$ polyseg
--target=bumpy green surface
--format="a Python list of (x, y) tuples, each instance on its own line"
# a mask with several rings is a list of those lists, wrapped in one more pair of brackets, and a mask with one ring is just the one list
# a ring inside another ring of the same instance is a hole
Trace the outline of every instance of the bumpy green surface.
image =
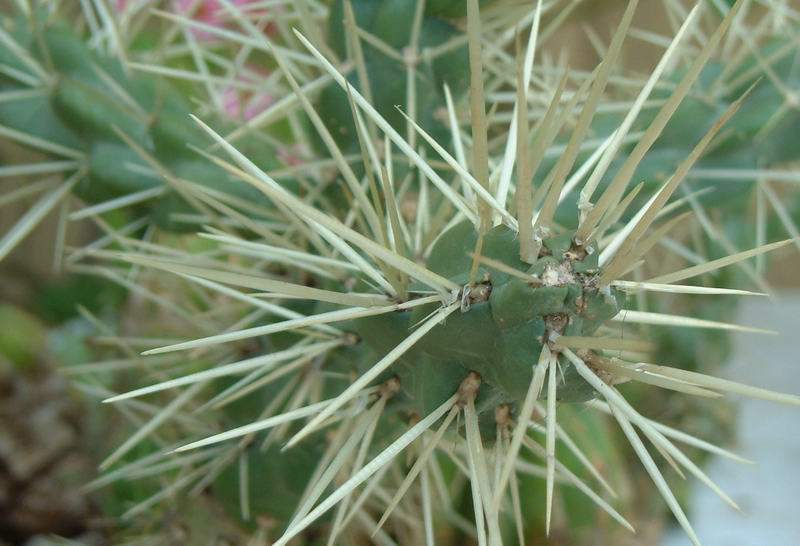
[[(468, 59), (466, 45), (430, 60), (421, 60), (416, 66), (417, 123), (440, 142), (447, 143), (451, 135), (440, 114), (445, 105), (444, 84), (448, 85), (455, 98), (467, 92), (469, 77)], [(396, 107), (408, 112), (407, 97), (408, 75), (406, 65), (385, 54), (365, 41), (361, 41), (365, 65), (375, 108), (392, 126), (404, 135), (407, 122)], [(358, 27), (375, 36), (402, 54), (410, 43), (416, 6), (416, 0), (356, 0), (352, 2), (355, 20)], [(316, 108), (341, 148), (351, 151), (359, 149), (350, 105), (346, 94), (337, 84), (331, 84), (320, 95)], [(435, 15), (458, 15), (444, 1), (426, 5), (420, 28), (419, 51), (438, 46), (462, 34), (452, 23)], [(342, 58), (347, 57), (349, 49), (346, 36), (344, 1), (336, 0), (331, 7), (328, 22), (328, 40), (334, 52)], [(352, 71), (347, 79), (353, 87), (364, 92), (356, 71)]]
[[(531, 266), (519, 260), (519, 244), (513, 231), (504, 226), (498, 226), (486, 233), (482, 254), (520, 271), (538, 276), (544, 282), (539, 287), (517, 277), (481, 266), (477, 278), (481, 282), (472, 288), (474, 294), (481, 291), (489, 297), (478, 296), (465, 310), (452, 313), (444, 323), (434, 328), (403, 356), (394, 369), (401, 379), (404, 390), (414, 406), (423, 413), (434, 408), (454, 393), (469, 371), (477, 371), (483, 379), (481, 394), (487, 410), (502, 402), (521, 402), (531, 381), (534, 368), (541, 352), (545, 328), (559, 330), (563, 335), (586, 336), (593, 334), (602, 323), (618, 313), (620, 293), (602, 293), (592, 285), (596, 272), (596, 256), (590, 255), (581, 260), (569, 254), (568, 237), (552, 239), (535, 265)], [(461, 285), (467, 284), (471, 260), (469, 253), (475, 249), (477, 234), (470, 223), (462, 223), (450, 229), (436, 241), (427, 263), (429, 269)], [(403, 339), (439, 305), (431, 304), (414, 310), (357, 320), (356, 327), (363, 340), (379, 353), (387, 352)], [(563, 361), (564, 382), (559, 384), (558, 399), (567, 402), (584, 401), (593, 397), (593, 391), (576, 373), (569, 362)]]
[[(200, 156), (192, 147), (205, 148), (210, 141), (190, 118), (191, 109), (185, 97), (161, 78), (137, 72), (126, 73), (120, 61), (89, 49), (82, 38), (58, 22), (40, 29), (41, 40), (35, 40), (25, 21), (19, 20), (13, 29), (15, 38), (44, 66), (53, 66), (53, 82), (50, 91), (20, 100), (0, 102), (0, 125), (52, 143), (86, 153), (88, 157), (88, 174), (75, 189), (75, 193), (86, 203), (97, 203), (166, 184), (161, 178), (145, 173), (154, 167), (121, 136), (120, 132), (171, 174), (252, 204), (269, 206), (269, 201), (258, 191), (244, 183), (230, 181), (225, 171)], [(163, 197), (136, 208), (150, 213), (153, 222), (160, 227), (172, 230), (194, 230), (197, 226), (173, 221), (174, 213), (189, 213), (196, 210), (169, 186)], [(262, 168), (269, 170), (277, 167), (274, 151), (259, 141), (257, 151), (250, 154)], [(30, 71), (8, 49), (0, 45), (0, 61), (24, 72)], [(27, 89), (9, 77), (0, 75), (0, 91), (10, 91)], [(216, 128), (223, 133), (233, 128), (232, 121), (212, 120)], [(244, 143), (245, 150), (253, 146)]]

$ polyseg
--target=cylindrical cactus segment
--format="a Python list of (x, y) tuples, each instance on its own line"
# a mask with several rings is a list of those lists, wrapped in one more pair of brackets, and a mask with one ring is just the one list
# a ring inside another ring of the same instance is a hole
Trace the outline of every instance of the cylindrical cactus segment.
[[(444, 85), (448, 86), (453, 96), (457, 98), (467, 92), (469, 71), (466, 44), (440, 54), (425, 56), (422, 52), (442, 45), (459, 36), (458, 28), (439, 16), (459, 16), (458, 6), (450, 6), (448, 2), (437, 2), (424, 12), (419, 21), (419, 32), (415, 34), (414, 27), (418, 2), (414, 0), (359, 0), (351, 2), (354, 22), (362, 30), (379, 38), (383, 43), (403, 57), (402, 61), (365, 41), (361, 44), (366, 82), (362, 82), (361, 75), (355, 70), (347, 78), (353, 87), (370, 96), (377, 111), (398, 131), (406, 132), (408, 123), (399, 109), (413, 116), (422, 128), (439, 142), (446, 143), (451, 135), (442, 113), (446, 107)], [(346, 93), (337, 84), (331, 84), (321, 92), (316, 107), (323, 120), (340, 147), (346, 151), (358, 150), (358, 142), (349, 101)], [(346, 58), (350, 49), (345, 1), (337, 0), (331, 6), (328, 18), (328, 41), (333, 51), (342, 58)], [(409, 74), (413, 74), (414, 98), (409, 97)]]
[[(445, 232), (434, 245), (426, 265), (431, 270), (465, 287), (461, 292), (462, 308), (425, 336), (403, 357), (396, 369), (407, 395), (420, 412), (428, 411), (453, 393), (469, 371), (478, 372), (482, 376), (481, 398), (498, 402), (520, 403), (524, 398), (543, 344), (558, 334), (587, 337), (619, 312), (621, 293), (613, 288), (601, 290), (597, 285), (598, 268), (595, 255), (572, 251), (564, 242), (570, 238), (557, 238), (546, 242), (536, 263), (532, 266), (519, 260), (518, 243), (512, 230), (502, 225), (492, 229), (484, 237), (483, 256), (520, 272), (519, 277), (480, 263), (476, 283), (467, 285), (473, 252), (478, 235), (471, 223), (461, 223)], [(378, 352), (386, 352), (409, 333), (438, 306), (432, 304), (386, 316), (364, 318), (356, 321), (356, 329), (364, 341)], [(594, 396), (592, 388), (579, 378), (568, 361), (560, 362), (563, 379), (558, 388), (558, 399), (567, 402), (584, 402)]]
[[(28, 27), (21, 23), (16, 29), (18, 42), (35, 58), (52, 67), (51, 84), (44, 92), (19, 101), (0, 103), (0, 124), (16, 131), (87, 154), (87, 177), (76, 186), (74, 193), (87, 203), (94, 204), (163, 185), (163, 179), (146, 173), (153, 168), (148, 159), (155, 160), (171, 175), (214, 190), (221, 194), (269, 209), (271, 204), (261, 193), (241, 183), (232, 184), (223, 169), (200, 157), (194, 147), (203, 148), (209, 143), (202, 130), (190, 119), (191, 108), (186, 99), (164, 79), (139, 72), (126, 72), (120, 60), (91, 50), (81, 37), (61, 23), (53, 23), (41, 28), (42, 39), (37, 41)], [(173, 221), (174, 214), (195, 211), (184, 198), (167, 185), (164, 194), (157, 200), (148, 202), (146, 212), (150, 212), (151, 220), (163, 229), (176, 230), (196, 229), (196, 225)], [(278, 166), (274, 150), (259, 141), (255, 161), (263, 168), (269, 170)], [(26, 90), (19, 82), (0, 76), (0, 90)], [(212, 123), (224, 131), (232, 128), (229, 120), (219, 118)], [(0, 60), (6, 59), (8, 52), (0, 43)]]

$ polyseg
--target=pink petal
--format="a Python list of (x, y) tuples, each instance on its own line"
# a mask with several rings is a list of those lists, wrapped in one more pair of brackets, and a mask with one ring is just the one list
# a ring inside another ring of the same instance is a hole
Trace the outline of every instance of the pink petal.
[(263, 93), (257, 95), (250, 100), (244, 112), (244, 116), (245, 120), (250, 120), (265, 110), (274, 103), (274, 98), (268, 94)]

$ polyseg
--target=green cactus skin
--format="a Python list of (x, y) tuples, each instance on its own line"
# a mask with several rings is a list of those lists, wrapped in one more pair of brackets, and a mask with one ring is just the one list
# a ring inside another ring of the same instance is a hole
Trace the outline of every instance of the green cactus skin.
[[(50, 93), (18, 101), (0, 103), (0, 124), (87, 154), (88, 174), (75, 188), (74, 193), (89, 205), (163, 185), (161, 180), (142, 174), (140, 169), (150, 168), (144, 158), (120, 137), (121, 133), (157, 160), (166, 170), (174, 175), (262, 207), (269, 208), (269, 203), (260, 192), (245, 184), (229, 182), (225, 171), (199, 156), (192, 147), (204, 148), (208, 143), (201, 131), (190, 119), (191, 110), (182, 95), (161, 78), (140, 74), (126, 74), (118, 60), (90, 51), (81, 38), (61, 24), (55, 23), (43, 29), (41, 46), (28, 34), (24, 25), (17, 24), (18, 41), (40, 60), (48, 59), (56, 69)], [(161, 199), (147, 203), (147, 208), (155, 225), (171, 231), (196, 230), (197, 226), (173, 221), (172, 215), (195, 210), (179, 195), (170, 189)], [(260, 143), (256, 160), (265, 170), (278, 167), (274, 151)], [(113, 86), (123, 89), (136, 104), (135, 109), (114, 92)], [(20, 88), (17, 83), (5, 77), (0, 80), (0, 87), (5, 90)], [(13, 55), (0, 45), (0, 59), (11, 62)], [(219, 129), (225, 129), (231, 123), (219, 119)]]
[[(452, 314), (445, 323), (433, 329), (394, 365), (392, 370), (377, 380), (378, 385), (396, 376), (400, 380), (401, 394), (391, 401), (391, 411), (383, 419), (376, 435), (394, 437), (404, 429), (406, 414), (424, 415), (453, 395), (470, 372), (480, 373), (483, 385), (476, 401), (482, 438), (488, 445), (495, 440), (497, 431), (496, 408), (507, 404), (514, 408), (522, 402), (542, 345), (546, 320), (552, 328), (557, 321), (564, 335), (589, 335), (619, 311), (622, 294), (613, 289), (604, 294), (591, 285), (598, 270), (594, 253), (579, 257), (571, 252), (569, 235), (549, 240), (534, 267), (519, 260), (518, 242), (510, 229), (498, 225), (484, 236), (483, 255), (520, 271), (546, 280), (542, 287), (482, 265), (477, 269), (480, 282), (474, 286), (467, 310)], [(249, 466), (249, 492), (252, 510), (281, 522), (288, 521), (321, 454), (318, 437), (284, 454), (274, 446), (262, 453), (254, 443), (243, 450)], [(352, 371), (353, 361), (368, 366), (411, 333), (411, 327), (431, 312), (432, 306), (421, 306), (413, 311), (392, 313), (339, 324), (344, 330), (351, 329), (360, 336), (362, 343), (333, 352), (326, 367), (330, 371)], [(472, 225), (467, 222), (453, 226), (435, 242), (427, 262), (427, 268), (460, 284), (466, 285), (477, 235)], [(233, 518), (240, 518), (239, 475), (234, 460), (214, 482), (213, 492)], [(558, 387), (559, 402), (583, 402), (594, 397), (594, 391), (581, 379), (567, 360), (559, 361), (564, 380)], [(225, 415), (233, 424), (255, 420), (269, 398), (272, 387), (226, 407)], [(261, 486), (265, 475), (274, 486), (267, 491)], [(277, 338), (275, 349), (290, 343), (291, 335), (284, 342)], [(313, 312), (327, 311), (330, 305), (316, 305)], [(331, 396), (342, 388), (331, 385)]]
[[(446, 143), (450, 138), (450, 133), (440, 116), (445, 104), (443, 85), (448, 84), (454, 97), (461, 97), (468, 88), (469, 69), (466, 45), (428, 61), (423, 60), (416, 65), (417, 122), (439, 142)], [(387, 121), (399, 131), (405, 132), (407, 122), (396, 107), (406, 105), (407, 67), (365, 42), (363, 48), (366, 70), (376, 108)], [(378, 37), (397, 51), (404, 51), (411, 39), (413, 21), (417, 2), (413, 0), (352, 1), (355, 20), (358, 27)], [(338, 85), (332, 84), (321, 93), (316, 106), (321, 117), (343, 151), (355, 152), (359, 149), (348, 96)], [(451, 23), (432, 14), (442, 10), (433, 6), (421, 19), (419, 51), (442, 44), (461, 33)], [(328, 40), (335, 53), (343, 58), (347, 55), (343, 0), (336, 0), (331, 7), (328, 19)], [(354, 88), (361, 89), (359, 78), (355, 70), (348, 78)]]
[[(301, 496), (323, 451), (309, 446), (285, 455), (279, 445), (272, 445), (265, 451), (260, 450), (256, 442), (245, 449), (244, 455), (247, 459), (251, 508), (254, 514), (265, 515), (279, 522), (289, 521), (302, 498)], [(238, 465), (233, 460), (214, 482), (213, 491), (216, 498), (223, 504), (229, 515), (235, 518), (241, 518)]]
[[(425, 336), (402, 358), (397, 370), (404, 389), (418, 411), (425, 412), (439, 405), (456, 390), (469, 371), (480, 373), (483, 383), (482, 394), (496, 404), (506, 402), (521, 403), (531, 381), (536, 360), (541, 352), (546, 323), (564, 335), (587, 336), (618, 313), (622, 296), (615, 288), (604, 294), (592, 285), (597, 272), (596, 257), (590, 254), (580, 258), (563, 245), (570, 237), (557, 238), (546, 242), (542, 255), (533, 267), (519, 260), (518, 240), (510, 229), (501, 225), (490, 230), (484, 237), (483, 256), (541, 279), (541, 286), (483, 266), (478, 267), (479, 283), (471, 287), (463, 312), (455, 313)], [(473, 250), (478, 236), (472, 224), (465, 222), (452, 227), (436, 241), (426, 265), (428, 269), (462, 285), (467, 284)], [(408, 312), (356, 320), (356, 330), (365, 342), (378, 352), (385, 352), (403, 339), (412, 328), (435, 309), (435, 303)], [(570, 363), (563, 361), (561, 365), (565, 381), (559, 388), (558, 400), (568, 402), (583, 402), (593, 397), (593, 390), (576, 375)], [(497, 391), (489, 396), (483, 392), (492, 390)]]
[[(450, 18), (465, 17), (467, 10), (467, 2), (460, 0), (426, 0), (425, 10), (426, 14), (439, 17)], [(495, 0), (479, 0), (479, 4), (482, 8), (491, 4)]]

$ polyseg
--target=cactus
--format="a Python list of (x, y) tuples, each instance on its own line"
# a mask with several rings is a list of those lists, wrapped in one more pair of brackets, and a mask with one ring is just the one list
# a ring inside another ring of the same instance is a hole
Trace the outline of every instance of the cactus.
[[(230, 198), (249, 201), (252, 205), (265, 204), (260, 194), (245, 185), (224, 183), (224, 172), (199, 159), (189, 146), (205, 146), (203, 135), (189, 119), (190, 105), (184, 95), (162, 78), (131, 72), (117, 59), (94, 51), (63, 22), (42, 22), (32, 29), (24, 19), (17, 19), (12, 34), (6, 35), (7, 47), (0, 49), (3, 63), (15, 72), (3, 78), (3, 88), (10, 98), (0, 103), (0, 121), (5, 133), (42, 151), (51, 153), (56, 172), (66, 172), (79, 167), (82, 174), (69, 185), (71, 192), (89, 205), (122, 201), (148, 213), (153, 224), (168, 230), (193, 230), (198, 226), (173, 218), (197, 210), (197, 198), (181, 185), (182, 180), (225, 194)], [(275, 169), (278, 165), (275, 150), (262, 144), (259, 148), (259, 163), (264, 169)], [(234, 127), (233, 120), (220, 115), (217, 120), (219, 129)], [(170, 177), (167, 185), (157, 176), (142, 174), (149, 170)], [(54, 70), (41, 76), (48, 64)], [(2, 249), (6, 255), (11, 249), (9, 245)], [(75, 161), (62, 162), (64, 157)], [(29, 78), (37, 85), (28, 84)]]
[[(107, 24), (88, 40), (37, 3), (2, 34), (3, 92), (0, 115), (4, 136), (46, 152), (47, 158), (18, 172), (67, 174), (0, 243), (0, 257), (70, 192), (109, 237), (67, 256), (73, 271), (103, 276), (135, 293), (124, 309), (147, 320), (105, 325), (86, 310), (84, 316), (126, 352), (120, 368), (142, 370), (118, 387), (104, 372), (88, 394), (147, 417), (100, 465), (110, 473), (93, 484), (115, 483), (133, 534), (148, 532), (148, 516), (170, 497), (211, 492), (210, 515), (225, 509), (233, 540), (339, 544), (375, 541), (407, 544), (458, 543), (462, 531), (482, 544), (523, 543), (559, 524), (554, 504), (562, 501), (574, 527), (598, 525), (597, 510), (629, 529), (630, 499), (612, 500), (636, 473), (624, 465), (625, 448), (640, 460), (668, 507), (695, 545), (700, 542), (640, 432), (668, 462), (693, 474), (734, 504), (674, 442), (737, 459), (735, 454), (652, 421), (633, 404), (664, 403), (649, 390), (656, 386), (684, 397), (717, 398), (728, 391), (795, 405), (800, 398), (716, 379), (694, 363), (697, 348), (722, 331), (748, 328), (724, 322), (730, 303), (666, 314), (666, 306), (701, 296), (714, 302), (755, 292), (734, 289), (733, 265), (762, 282), (745, 260), (791, 244), (763, 239), (779, 232), (772, 218), (755, 244), (746, 232), (730, 236), (705, 219), (705, 210), (717, 206), (726, 214), (747, 209), (743, 194), (718, 183), (721, 170), (758, 174), (795, 159), (785, 137), (797, 124), (796, 113), (782, 116), (794, 70), (786, 55), (797, 35), (763, 45), (742, 37), (742, 3), (712, 2), (681, 15), (680, 27), (648, 81), (638, 82), (622, 115), (600, 111), (618, 92), (614, 73), (638, 2), (630, 0), (599, 67), (590, 77), (558, 67), (535, 73), (541, 96), (531, 90), (538, 40), (560, 24), (555, 6), (431, 0), (334, 1), (322, 16), (318, 3), (302, 1), (278, 15), (247, 10), (247, 2), (223, 0), (155, 14), (123, 2), (120, 28)], [(694, 266), (670, 265), (660, 271), (640, 262), (688, 221), (681, 208), (697, 213), (704, 243), (716, 254)], [(168, 42), (154, 48), (159, 18), (173, 24), (184, 52), (170, 59)], [(690, 54), (683, 50), (704, 9), (721, 17)], [(262, 102), (258, 73), (279, 74), (287, 98)], [(486, 108), (489, 93), (512, 95), (512, 108), (491, 111), (509, 120), (499, 124)], [(741, 39), (747, 48), (729, 64), (708, 59)], [(726, 268), (723, 288), (695, 285), (696, 278)], [(144, 212), (146, 229), (141, 240), (120, 233)], [(230, 44), (252, 51), (227, 64), (223, 52)], [(179, 509), (195, 537), (206, 527)], [(246, 90), (227, 106), (222, 87)], [(103, 218), (109, 209), (126, 218), (111, 227)], [(295, 145), (305, 157), (278, 164)], [(200, 84), (169, 85), (165, 78), (200, 80)], [(604, 476), (591, 464), (600, 458), (612, 475)], [(161, 488), (143, 486), (152, 474), (161, 478)], [(791, 229), (791, 214), (781, 214), (782, 228)], [(533, 103), (544, 105), (544, 115), (532, 116)], [(106, 41), (111, 55), (96, 51)], [(300, 20), (296, 34), (286, 23)]]
[[(415, 13), (424, 5), (415, 2), (396, 1), (392, 2), (356, 2), (351, 5), (353, 25), (379, 39), (399, 55), (394, 57), (368, 43), (360, 46), (364, 72), (354, 71), (349, 79), (352, 85), (370, 97), (379, 113), (397, 130), (404, 132), (407, 122), (395, 106), (407, 103), (409, 67), (413, 69), (416, 97), (416, 118), (424, 129), (441, 141), (449, 138), (447, 127), (437, 120), (437, 113), (446, 108), (444, 87), (448, 86), (455, 98), (462, 96), (467, 89), (469, 69), (465, 45), (431, 59), (425, 59), (420, 52), (443, 45), (460, 34), (451, 23), (435, 15), (454, 11), (447, 6), (426, 5), (423, 14)], [(338, 145), (345, 151), (354, 152), (358, 150), (356, 131), (346, 92), (333, 83), (323, 91), (316, 106), (331, 133), (336, 136)], [(350, 24), (350, 17), (345, 10), (346, 3), (341, 0), (334, 3), (328, 16), (328, 40), (334, 53), (346, 59), (349, 43), (347, 30)], [(415, 17), (421, 17), (417, 30)], [(391, 81), (393, 85), (380, 85), (386, 81)]]

